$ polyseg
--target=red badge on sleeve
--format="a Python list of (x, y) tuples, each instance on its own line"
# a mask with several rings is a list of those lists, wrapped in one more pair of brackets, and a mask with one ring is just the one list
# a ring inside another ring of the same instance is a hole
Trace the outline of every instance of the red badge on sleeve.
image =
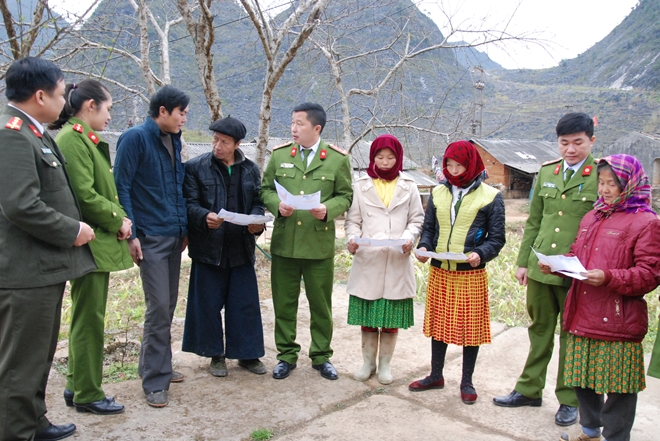
[(293, 157), (295, 157), (297, 153), (297, 149), (296, 146), (293, 146), (291, 150), (290, 155)]
[(327, 152), (324, 148), (322, 151), (321, 149), (320, 155), (320, 159), (322, 160), (326, 159), (327, 155)]
[(37, 128), (33, 125), (30, 125), (28, 126), (31, 130), (38, 138), (42, 138), (42, 135)]
[(585, 167), (582, 173), (582, 176), (590, 176), (591, 173), (593, 168), (592, 166), (589, 166)]
[(560, 170), (561, 164), (562, 163), (558, 164), (557, 165), (555, 169), (554, 172), (555, 175), (558, 175)]
[(16, 131), (20, 130), (21, 126), (22, 126), (22, 122), (21, 118), (17, 117), (13, 117), (6, 123), (5, 128), (10, 129), (16, 130)]
[(89, 132), (88, 134), (88, 138), (96, 145), (98, 144), (99, 140), (99, 139), (93, 132)]
[(83, 127), (79, 124), (74, 124), (72, 128), (75, 131), (79, 133), (83, 133)]

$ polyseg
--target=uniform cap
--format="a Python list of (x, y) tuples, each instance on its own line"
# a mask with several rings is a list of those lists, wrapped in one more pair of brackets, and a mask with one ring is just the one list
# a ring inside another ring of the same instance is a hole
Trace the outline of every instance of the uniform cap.
[(210, 130), (224, 134), (232, 137), (235, 139), (241, 140), (245, 138), (247, 131), (245, 127), (242, 122), (237, 119), (230, 116), (214, 121), (209, 127)]

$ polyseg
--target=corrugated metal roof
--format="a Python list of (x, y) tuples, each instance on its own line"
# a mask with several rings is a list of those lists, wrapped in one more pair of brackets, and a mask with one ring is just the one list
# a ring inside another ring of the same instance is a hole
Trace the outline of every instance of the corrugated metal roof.
[(495, 139), (479, 139), (473, 138), (470, 142), (477, 144), (506, 166), (531, 174), (538, 172), (542, 164), (547, 161), (557, 159), (559, 155), (556, 142), (543, 141), (537, 140), (517, 140)]

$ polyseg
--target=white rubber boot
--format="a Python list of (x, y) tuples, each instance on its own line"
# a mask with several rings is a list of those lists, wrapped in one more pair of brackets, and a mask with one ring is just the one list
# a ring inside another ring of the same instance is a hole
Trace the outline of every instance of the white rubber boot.
[(379, 332), (366, 332), (362, 331), (362, 351), (364, 363), (360, 370), (354, 374), (353, 378), (358, 381), (367, 381), (376, 371), (376, 357), (378, 350), (378, 342)]
[(390, 370), (390, 364), (396, 343), (398, 332), (394, 333), (389, 333), (381, 332), (380, 335), (379, 360), (378, 367), (378, 381), (382, 384), (390, 384), (393, 380)]

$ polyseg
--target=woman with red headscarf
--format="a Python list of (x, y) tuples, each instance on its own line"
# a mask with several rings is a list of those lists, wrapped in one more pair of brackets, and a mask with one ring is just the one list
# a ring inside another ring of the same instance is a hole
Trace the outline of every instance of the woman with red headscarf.
[[(355, 256), (346, 291), (350, 294), (348, 317), (348, 323), (362, 326), (362, 348), (364, 363), (361, 369), (353, 375), (357, 381), (367, 381), (378, 369), (378, 382), (389, 385), (393, 380), (390, 370), (390, 362), (394, 350), (399, 328), (405, 329), (413, 325), (413, 298), (416, 292), (415, 275), (410, 253), (419, 236), (424, 215), (420, 197), (415, 182), (403, 173), (403, 149), (396, 137), (388, 134), (379, 136), (372, 142), (370, 150), (370, 161), (366, 176), (362, 176), (354, 184), (354, 197), (345, 222), (345, 230), (348, 238), (347, 249)], [(355, 242), (355, 238), (366, 238), (380, 240), (406, 240), (401, 248), (360, 246)], [(378, 367), (375, 361), (378, 353)]]
[[(447, 147), (443, 160), (444, 181), (433, 190), (426, 212), (418, 250), (439, 253), (465, 253), (467, 260), (431, 260), (424, 323), (424, 334), (432, 339), (432, 366), (430, 375), (409, 385), (410, 391), (421, 391), (444, 388), (443, 367), (448, 344), (463, 345), (463, 368), (460, 391), (462, 401), (466, 404), (473, 404), (477, 399), (477, 394), (472, 382), (472, 378), (480, 345), (491, 342), (488, 294), (488, 280), (484, 264), (497, 256), (505, 243), (505, 218), (503, 198), (499, 192), (483, 182), (485, 167), (475, 147), (469, 141), (456, 141)], [(428, 258), (417, 255), (419, 261), (426, 262)]]

